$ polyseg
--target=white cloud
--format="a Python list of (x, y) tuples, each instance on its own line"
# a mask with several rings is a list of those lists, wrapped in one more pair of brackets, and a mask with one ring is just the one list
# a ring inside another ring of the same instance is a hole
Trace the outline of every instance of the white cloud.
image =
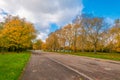
[(28, 20), (34, 23), (36, 27), (37, 30), (41, 32), (42, 33), (38, 36), (44, 40), (47, 36), (48, 32), (49, 34), (50, 23), (55, 23), (60, 26), (62, 26), (66, 24), (67, 23), (71, 22), (72, 20), (76, 15), (81, 13), (83, 8), (82, 1), (80, 0), (0, 0), (0, 8), (1, 8), (6, 11), (10, 14), (15, 15), (19, 15), (20, 17), (24, 17)]
[(48, 36), (46, 33), (42, 32), (41, 31), (40, 35), (37, 36), (37, 39), (42, 39), (45, 43), (45, 40)]

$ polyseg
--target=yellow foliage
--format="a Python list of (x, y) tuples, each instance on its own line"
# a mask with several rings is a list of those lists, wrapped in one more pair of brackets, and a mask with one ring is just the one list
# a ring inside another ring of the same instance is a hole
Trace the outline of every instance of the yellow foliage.
[(5, 39), (3, 39), (7, 41), (5, 42), (9, 44), (5, 45), (9, 47), (14, 46), (18, 48), (26, 48), (30, 47), (30, 46), (32, 42), (31, 43), (32, 39), (36, 38), (35, 37), (35, 32), (36, 32), (34, 28), (33, 24), (31, 24), (31, 23), (24, 20), (20, 19), (17, 17), (12, 17), (11, 19), (7, 21), (4, 25), (4, 27), (2, 31), (2, 35), (4, 35)]

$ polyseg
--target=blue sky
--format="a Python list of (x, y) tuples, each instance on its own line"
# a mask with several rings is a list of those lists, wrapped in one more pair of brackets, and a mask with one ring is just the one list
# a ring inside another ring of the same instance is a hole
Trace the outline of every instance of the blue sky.
[(58, 28), (59, 30), (59, 26), (55, 23), (51, 23), (50, 26), (50, 32), (53, 32), (57, 30)]
[(120, 17), (120, 8), (119, 10), (120, 6), (120, 0), (83, 0), (83, 6), (84, 4), (83, 12), (88, 13), (92, 13), (97, 16), (108, 17), (115, 19)]
[[(88, 13), (91, 14), (91, 13), (95, 16), (101, 17), (105, 17), (106, 21), (111, 24), (113, 24), (115, 19), (120, 18), (120, 8), (119, 10), (120, 4), (120, 0), (18, 0), (0, 0), (0, 21), (3, 21), (5, 16), (6, 15), (8, 14), (13, 15), (17, 15), (22, 18), (27, 18), (25, 19), (31, 22), (35, 25), (35, 27), (39, 33), (37, 38), (39, 38), (43, 40), (44, 42), (46, 38), (47, 38), (49, 33), (54, 31), (67, 24), (72, 22), (72, 21), (76, 16), (77, 15), (84, 13)], [(14, 5), (14, 7), (12, 6), (10, 5)]]
[[(82, 0), (82, 3), (84, 7), (83, 8), (82, 13), (89, 13), (95, 15), (93, 16), (103, 17), (111, 19), (111, 21), (116, 19), (120, 18), (120, 0)], [(56, 24), (52, 24), (50, 30), (52, 32), (59, 28)]]

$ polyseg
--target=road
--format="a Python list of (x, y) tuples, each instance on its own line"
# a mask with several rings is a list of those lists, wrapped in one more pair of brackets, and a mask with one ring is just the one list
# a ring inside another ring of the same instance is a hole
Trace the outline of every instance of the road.
[(120, 80), (120, 62), (109, 61), (105, 60), (89, 58), (88, 57), (84, 57), (69, 55), (65, 55), (54, 53), (43, 53), (37, 52), (37, 54), (32, 54), (30, 61), (26, 67), (21, 78), (21, 80)]

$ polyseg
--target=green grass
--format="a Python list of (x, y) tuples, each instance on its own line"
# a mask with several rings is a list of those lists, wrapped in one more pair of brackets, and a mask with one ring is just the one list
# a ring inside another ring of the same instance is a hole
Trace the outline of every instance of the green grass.
[(23, 70), (23, 69), (28, 61), (30, 57), (30, 56), (29, 52), (23, 52), (18, 54), (16, 53), (9, 53), (2, 55), (4, 54), (0, 54), (0, 80), (18, 80), (18, 79), (21, 74)]
[(82, 52), (74, 53), (70, 52), (72, 53), (61, 53), (64, 54), (68, 54), (80, 56), (92, 57), (95, 58), (106, 59), (113, 60), (120, 61), (120, 53), (98, 53), (96, 54), (92, 52)]

